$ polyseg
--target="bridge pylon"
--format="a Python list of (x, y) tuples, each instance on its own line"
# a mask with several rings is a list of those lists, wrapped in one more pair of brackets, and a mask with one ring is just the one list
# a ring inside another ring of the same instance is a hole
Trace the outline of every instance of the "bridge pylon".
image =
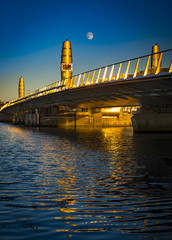
[[(68, 79), (68, 81), (70, 81), (72, 77), (73, 66), (72, 65), (72, 55), (71, 42), (66, 39), (67, 40), (63, 42), (62, 50), (61, 61), (61, 79), (62, 83), (66, 80), (64, 79)], [(66, 83), (67, 85), (70, 83)]]
[(20, 98), (24, 97), (25, 93), (25, 90), (24, 79), (25, 78), (21, 77), (19, 79), (18, 94), (19, 98)]

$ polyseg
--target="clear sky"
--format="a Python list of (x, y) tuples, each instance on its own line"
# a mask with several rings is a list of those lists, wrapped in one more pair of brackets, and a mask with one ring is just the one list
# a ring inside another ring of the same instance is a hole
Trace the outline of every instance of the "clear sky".
[[(18, 80), (23, 75), (25, 82), (25, 92), (33, 91), (47, 85), (60, 80), (60, 72), (61, 50), (63, 41), (67, 39), (71, 41), (72, 46), (74, 75), (78, 73), (109, 64), (150, 53), (152, 45), (158, 42), (162, 50), (172, 48), (172, 33), (171, 29), (172, 23), (172, 0), (160, 0), (139, 0), (135, 1), (123, 0), (86, 0), (88, 1), (63, 0), (0, 0), (0, 100), (5, 101), (11, 100), (17, 98), (18, 94)], [(86, 36), (87, 32), (92, 32), (94, 36), (92, 40), (88, 40)]]

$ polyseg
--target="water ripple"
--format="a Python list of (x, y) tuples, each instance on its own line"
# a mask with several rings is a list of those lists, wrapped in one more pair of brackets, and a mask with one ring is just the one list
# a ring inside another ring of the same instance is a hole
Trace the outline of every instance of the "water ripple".
[(158, 240), (165, 239), (172, 239), (172, 160), (172, 134), (133, 134), (132, 128), (109, 128), (96, 130), (80, 129), (76, 130), (68, 129), (32, 129), (0, 123), (0, 191), (0, 209), (1, 213), (0, 228), (1, 239), (50, 239), (54, 240), (67, 238), (80, 239), (150, 239)]

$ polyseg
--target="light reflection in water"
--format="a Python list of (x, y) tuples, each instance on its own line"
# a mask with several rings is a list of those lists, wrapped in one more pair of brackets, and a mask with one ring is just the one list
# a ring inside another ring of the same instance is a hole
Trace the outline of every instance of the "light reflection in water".
[(4, 214), (0, 223), (4, 236), (13, 233), (15, 237), (24, 235), (26, 228), (28, 239), (32, 239), (39, 232), (39, 239), (47, 239), (46, 231), (51, 240), (60, 237), (80, 237), (87, 239), (87, 234), (96, 232), (96, 236), (100, 239), (99, 233), (105, 233), (104, 238), (113, 239), (120, 239), (139, 238), (170, 239), (172, 228), (172, 196), (171, 192), (172, 180), (171, 172), (172, 166), (170, 161), (172, 154), (171, 146), (172, 134), (146, 134), (133, 135), (132, 128), (110, 128), (93, 130), (83, 129), (72, 130), (68, 129), (29, 129), (10, 125), (0, 124), (1, 137), (1, 191), (0, 196), (1, 210)]

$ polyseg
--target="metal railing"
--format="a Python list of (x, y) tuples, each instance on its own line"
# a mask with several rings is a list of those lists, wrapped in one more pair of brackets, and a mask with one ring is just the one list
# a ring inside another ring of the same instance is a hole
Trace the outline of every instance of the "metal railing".
[[(112, 64), (95, 69), (88, 71), (75, 75), (70, 78), (61, 80), (30, 93), (21, 98), (16, 99), (10, 102), (3, 106), (0, 110), (18, 103), (22, 102), (43, 96), (49, 94), (73, 88), (82, 87), (93, 84), (101, 84), (107, 82), (116, 81), (120, 81), (143, 78), (145, 77), (158, 75), (163, 74), (172, 74), (172, 48), (164, 51), (135, 58)], [(154, 57), (158, 56), (155, 61), (155, 64), (152, 63)]]
[[(84, 86), (85, 85), (94, 84), (112, 81), (116, 81), (129, 80), (131, 79), (145, 77), (149, 75), (150, 77), (150, 74), (157, 75), (163, 72), (170, 73), (172, 73), (172, 49), (167, 50), (163, 51), (157, 53), (148, 55), (142, 56), (138, 58), (135, 58), (112, 64), (95, 69), (75, 75), (70, 79), (66, 79), (62, 80), (62, 84), (65, 85), (65, 89)], [(156, 66), (151, 67), (151, 63), (152, 57), (157, 55), (159, 56), (157, 61), (156, 62)]]

